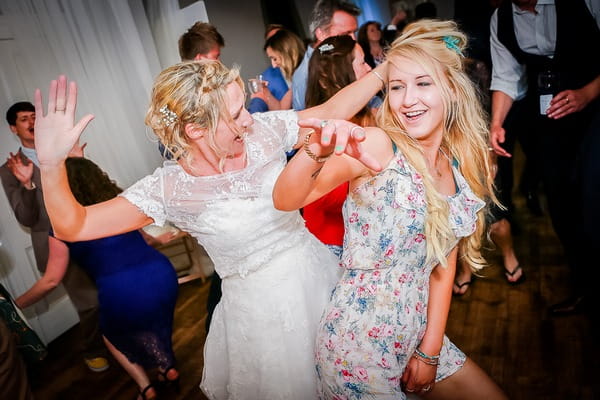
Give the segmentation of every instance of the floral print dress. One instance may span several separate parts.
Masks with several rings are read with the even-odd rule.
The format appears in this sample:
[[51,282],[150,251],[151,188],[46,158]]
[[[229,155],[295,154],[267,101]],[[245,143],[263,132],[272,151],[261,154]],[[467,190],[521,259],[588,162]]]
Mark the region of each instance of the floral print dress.
[[[437,262],[426,259],[426,239],[424,233],[426,204],[422,178],[398,152],[384,170],[350,193],[344,207],[345,226],[346,232],[342,262],[345,271],[332,294],[331,300],[323,316],[317,338],[316,357],[320,397],[330,399],[407,399],[400,386],[400,379],[411,356],[426,331],[429,277]],[[474,232],[478,212],[485,203],[476,197],[459,171],[457,163],[452,166],[457,192],[448,198],[450,225],[454,234],[447,248],[448,254],[460,239]],[[442,380],[457,371],[464,363],[466,356],[444,336],[436,380]]]

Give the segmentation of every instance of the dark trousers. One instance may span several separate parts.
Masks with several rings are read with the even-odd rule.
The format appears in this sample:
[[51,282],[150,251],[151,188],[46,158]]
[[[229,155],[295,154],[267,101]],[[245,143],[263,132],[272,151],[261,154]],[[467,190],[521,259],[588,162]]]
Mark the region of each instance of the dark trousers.
[[[587,171],[582,168],[582,149],[588,152],[593,149],[585,149],[587,143],[585,139],[589,131],[592,119],[598,112],[597,103],[593,103],[581,112],[572,114],[558,120],[553,120],[543,117],[538,117],[537,124],[538,141],[542,156],[540,160],[542,181],[548,202],[548,207],[553,227],[564,248],[568,263],[571,268],[572,289],[575,295],[585,294],[586,282],[590,280],[589,273],[596,269],[597,263],[591,253],[585,234],[585,222],[588,216],[583,214],[584,205],[592,199],[594,194],[588,194],[588,200],[584,199],[583,186],[592,185],[596,187],[592,192],[597,191],[598,181],[592,182],[589,175],[593,170]],[[597,168],[596,160],[590,159],[588,154],[588,164]],[[599,225],[595,224],[596,230]]]
[[[524,170],[521,183],[524,187],[534,190],[538,186],[540,181],[539,160],[539,149],[535,142],[537,138],[531,125],[533,122],[527,104],[524,99],[513,103],[513,105],[506,118],[503,126],[505,130],[505,141],[501,146],[514,156],[514,149],[518,140],[526,157]],[[497,172],[495,182],[498,198],[506,210],[501,210],[495,206],[492,211],[495,221],[506,219],[513,223],[513,219],[514,207],[512,199],[512,193],[514,184],[513,173],[513,158],[502,157],[498,157],[497,162]]]
[[70,263],[62,282],[65,289],[76,309],[80,320],[79,327],[79,351],[81,351],[84,358],[94,358],[100,356],[106,356],[107,351],[102,338],[99,327],[98,302],[98,294],[94,283],[87,273],[77,265]]
[[0,398],[4,399],[25,400],[33,399],[28,382],[26,367],[20,355],[12,333],[6,325],[4,320],[0,319]]
[[[600,166],[600,112],[596,112],[583,140],[581,148],[579,166],[581,173],[581,198],[582,202],[581,215],[583,220],[582,249],[583,253],[580,262],[587,263],[585,282],[585,293],[591,297],[594,293],[596,285],[600,276],[600,263],[595,255],[600,247]],[[596,316],[600,314],[596,308],[595,312]]]

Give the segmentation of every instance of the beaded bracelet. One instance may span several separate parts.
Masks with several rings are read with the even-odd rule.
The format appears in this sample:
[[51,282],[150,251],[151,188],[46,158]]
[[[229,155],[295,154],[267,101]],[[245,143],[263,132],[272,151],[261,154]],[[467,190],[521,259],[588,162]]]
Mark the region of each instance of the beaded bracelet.
[[439,365],[439,358],[440,358],[439,354],[434,356],[430,356],[421,351],[419,348],[416,348],[413,357],[429,365]]
[[424,358],[417,353],[413,353],[412,357],[428,365],[434,366],[438,366],[439,364],[439,359],[432,360],[425,358]]
[[316,130],[311,130],[305,137],[303,147],[306,154],[311,158],[318,163],[323,163],[329,158],[333,155],[333,152],[325,156],[318,156],[311,151],[309,147],[310,143],[309,142],[310,138],[315,131]]

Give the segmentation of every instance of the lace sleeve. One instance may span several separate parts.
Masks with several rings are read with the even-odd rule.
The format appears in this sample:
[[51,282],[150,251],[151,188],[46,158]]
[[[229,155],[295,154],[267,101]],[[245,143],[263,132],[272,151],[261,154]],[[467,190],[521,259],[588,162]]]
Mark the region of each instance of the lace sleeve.
[[141,211],[148,216],[153,219],[155,224],[163,227],[167,219],[163,193],[163,183],[162,168],[158,168],[153,174],[145,177],[135,183],[124,191],[120,195],[133,204]]
[[257,113],[253,114],[253,118],[258,122],[269,127],[272,132],[281,140],[286,152],[290,151],[297,144],[299,131],[297,112],[293,110],[286,110],[282,111],[277,111],[262,113]]

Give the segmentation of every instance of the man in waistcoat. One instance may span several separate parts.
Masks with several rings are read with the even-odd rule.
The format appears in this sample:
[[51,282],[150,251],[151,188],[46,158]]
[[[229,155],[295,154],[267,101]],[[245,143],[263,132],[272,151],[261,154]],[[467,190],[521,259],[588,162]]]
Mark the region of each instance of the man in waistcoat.
[[[591,54],[600,42],[600,8],[597,0],[514,0],[503,2],[493,14],[490,23],[490,39],[493,68],[491,89],[492,95],[491,146],[498,156],[511,157],[503,147],[505,131],[502,127],[514,101],[523,100],[525,114],[530,120],[535,143],[539,152],[539,166],[553,227],[563,246],[572,277],[572,297],[551,307],[550,311],[555,315],[572,313],[584,309],[586,291],[592,289],[586,284],[588,272],[598,267],[590,249],[583,247],[583,219],[580,181],[581,171],[576,168],[583,138],[594,115],[599,111],[600,79],[600,64],[590,61]],[[551,93],[549,104],[540,96]]]

